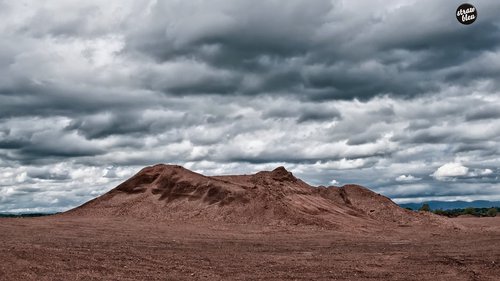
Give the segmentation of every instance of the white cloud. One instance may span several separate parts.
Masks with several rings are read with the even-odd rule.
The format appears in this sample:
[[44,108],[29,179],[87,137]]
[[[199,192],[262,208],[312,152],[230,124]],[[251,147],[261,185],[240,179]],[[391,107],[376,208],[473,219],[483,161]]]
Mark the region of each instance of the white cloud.
[[488,169],[475,169],[475,170],[468,173],[468,176],[473,177],[477,177],[488,176],[493,174],[493,172],[492,170],[487,168]]
[[330,161],[323,163],[315,163],[314,166],[320,169],[334,169],[338,170],[357,169],[362,168],[367,164],[365,159],[357,158],[359,159],[349,159],[343,158],[337,161]]
[[440,180],[447,180],[452,178],[461,176],[465,176],[468,174],[469,168],[465,167],[461,163],[451,162],[452,163],[447,163],[438,168],[433,174],[431,174],[435,179]]
[[412,182],[421,180],[423,178],[415,177],[410,174],[406,175],[401,175],[395,178],[396,181],[401,182]]
[[331,185],[338,186],[340,185],[340,182],[334,179],[333,178],[330,182]]
[[485,169],[481,171],[480,170],[480,175],[489,175],[493,173],[494,172],[490,169]]

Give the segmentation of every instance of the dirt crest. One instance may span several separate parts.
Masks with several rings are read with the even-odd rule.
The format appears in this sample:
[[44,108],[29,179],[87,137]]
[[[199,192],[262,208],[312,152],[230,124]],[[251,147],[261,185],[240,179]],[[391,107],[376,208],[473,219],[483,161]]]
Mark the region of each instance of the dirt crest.
[[345,185],[341,187],[314,187],[297,178],[282,166],[270,171],[263,171],[250,175],[204,176],[177,165],[158,164],[144,168],[135,175],[107,193],[63,214],[64,216],[123,217],[130,217],[156,221],[216,221],[232,223],[250,223],[272,225],[313,225],[325,228],[345,229],[353,232],[391,227],[398,227],[423,224],[444,227],[456,227],[446,219],[427,213],[419,213],[406,210],[400,207],[388,198],[359,185]]

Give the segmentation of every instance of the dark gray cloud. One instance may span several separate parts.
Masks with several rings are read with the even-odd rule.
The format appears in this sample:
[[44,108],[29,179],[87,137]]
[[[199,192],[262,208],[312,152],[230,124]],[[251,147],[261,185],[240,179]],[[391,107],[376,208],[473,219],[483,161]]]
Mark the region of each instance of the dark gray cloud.
[[316,110],[308,112],[306,111],[302,113],[296,121],[300,123],[310,121],[320,121],[329,120],[329,121],[333,120],[340,119],[341,115],[338,111],[331,110],[325,111]]
[[[497,48],[500,37],[499,26],[493,20],[494,14],[485,13],[484,18],[469,28],[457,28],[455,19],[448,16],[457,4],[453,1],[447,1],[439,4],[428,1],[406,5],[399,3],[357,5],[327,1],[278,3],[264,3],[250,5],[245,1],[220,2],[203,5],[176,5],[166,2],[158,2],[148,15],[126,36],[126,48],[161,62],[167,62],[187,58],[203,62],[218,70],[238,70],[233,80],[226,79],[218,84],[219,93],[252,94],[278,90],[301,95],[307,94],[310,99],[349,99],[353,97],[368,98],[381,94],[412,96],[426,92],[438,91],[444,82],[466,85],[475,79],[496,77],[496,71],[491,69],[471,72],[463,69],[487,51],[493,51]],[[205,93],[210,92],[213,84],[208,80],[201,80],[192,87],[191,91]],[[495,3],[482,3],[478,9],[495,9]],[[252,75],[258,85],[248,85],[244,80]],[[169,18],[173,5],[177,15]],[[189,11],[189,20],[181,17]],[[403,30],[400,26],[413,26]],[[165,91],[176,94],[175,89]],[[433,7],[421,10],[422,6]]]
[[213,64],[231,66],[235,68],[258,68],[262,65],[257,61],[264,55],[279,58],[291,57],[307,53],[314,43],[315,32],[327,19],[329,11],[334,7],[331,2],[322,0],[314,3],[302,1],[291,1],[284,5],[278,2],[264,2],[256,3],[245,1],[216,1],[212,3],[186,4],[167,2],[156,2],[153,7],[148,7],[150,12],[144,15],[144,21],[135,21],[136,26],[127,36],[127,49],[135,50],[161,61],[168,61],[183,56],[205,59]]
[[488,105],[480,108],[476,108],[469,111],[465,116],[466,121],[470,121],[486,119],[496,119],[500,118],[500,110],[496,107],[492,105]]
[[263,2],[218,0],[209,2],[145,1],[127,1],[39,2],[26,6],[19,2],[0,2],[0,210],[62,210],[79,204],[106,191],[144,166],[160,162],[177,163],[206,174],[248,173],[283,165],[312,184],[320,185],[355,183],[366,185],[399,201],[420,200],[424,198],[453,199],[500,199],[499,165],[500,141],[500,101],[498,77],[500,73],[500,22],[497,14],[500,4],[495,1],[474,2],[479,12],[478,20],[470,26],[460,25],[454,18],[457,1],[309,1]]

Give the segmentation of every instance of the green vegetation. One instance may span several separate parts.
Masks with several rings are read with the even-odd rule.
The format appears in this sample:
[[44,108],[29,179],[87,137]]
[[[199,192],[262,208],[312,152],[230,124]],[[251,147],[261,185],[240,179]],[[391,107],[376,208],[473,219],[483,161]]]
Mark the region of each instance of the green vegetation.
[[435,210],[432,212],[438,215],[446,215],[446,211],[445,211],[441,209],[436,209],[438,210]]
[[475,208],[471,207],[467,207],[469,208],[465,208],[463,212],[464,214],[469,215],[476,215],[476,213]]
[[[440,209],[436,209],[432,210],[429,203],[424,203],[417,211],[423,211],[432,212],[438,215],[450,217],[456,217],[462,215],[468,215],[478,217],[496,217],[500,210],[500,207],[482,208],[466,207],[468,208],[445,209],[447,210]],[[406,208],[404,209],[413,210],[410,208]]]
[[495,217],[500,209],[500,207],[486,208],[479,208],[467,207],[469,208],[461,209],[454,209],[446,210],[438,209],[431,211],[435,214],[450,217],[456,217],[460,215],[470,215],[478,217]]
[[489,209],[488,210],[486,214],[488,215],[486,216],[493,217],[497,216],[498,210],[497,208],[491,208]]
[[420,211],[427,211],[427,212],[431,211],[431,209],[429,205],[430,204],[424,203],[426,204],[423,204],[419,210]]

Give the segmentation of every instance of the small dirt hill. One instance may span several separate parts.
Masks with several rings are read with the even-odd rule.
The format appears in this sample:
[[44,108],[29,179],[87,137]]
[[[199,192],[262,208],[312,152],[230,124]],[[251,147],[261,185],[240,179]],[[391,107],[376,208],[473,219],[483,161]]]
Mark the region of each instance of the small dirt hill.
[[447,220],[427,213],[418,213],[402,209],[388,198],[357,185],[347,185],[340,187],[313,187],[297,178],[283,167],[279,167],[271,171],[264,171],[251,175],[205,176],[176,165],[160,164],[143,169],[135,175],[107,193],[76,208],[67,212],[66,215],[90,216],[109,216],[130,217],[156,221],[170,220],[181,221],[219,221],[233,223],[251,223],[273,225],[291,225],[302,224],[336,228],[350,228],[348,229],[388,226],[405,226],[415,224],[445,225]]

